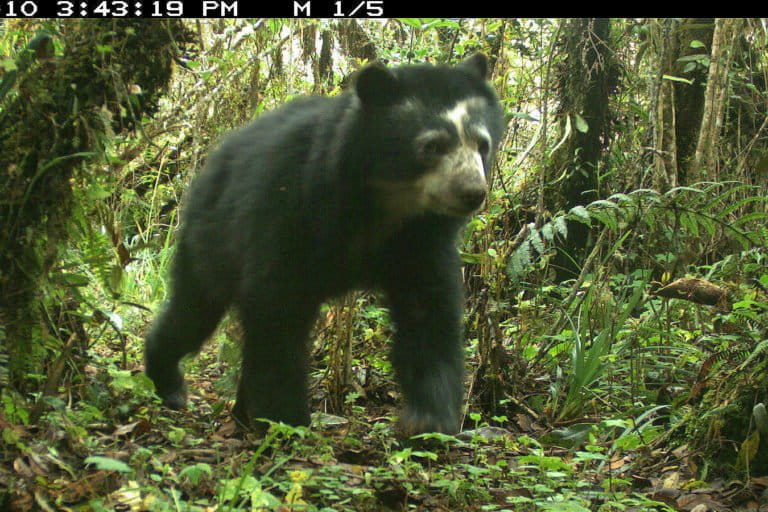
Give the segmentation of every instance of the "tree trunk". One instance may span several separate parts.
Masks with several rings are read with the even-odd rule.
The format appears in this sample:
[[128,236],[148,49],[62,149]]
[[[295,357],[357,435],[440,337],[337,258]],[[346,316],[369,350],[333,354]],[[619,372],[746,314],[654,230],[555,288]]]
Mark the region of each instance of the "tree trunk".
[[[687,184],[688,178],[686,171],[694,154],[702,118],[705,88],[707,81],[707,69],[702,63],[708,56],[707,49],[711,47],[714,20],[706,18],[685,19],[680,25],[675,20],[662,20],[660,33],[654,38],[658,41],[660,66],[658,80],[654,128],[656,154],[653,185],[660,192],[676,186]],[[655,29],[660,23],[655,21],[650,29]]]
[[[118,132],[133,129],[144,115],[155,113],[160,96],[168,84],[180,43],[192,37],[181,21],[111,20],[84,19],[63,21],[57,34],[64,49],[60,57],[49,51],[36,52],[37,60],[28,64],[9,88],[3,87],[8,97],[15,90],[16,97],[8,101],[0,116],[0,247],[0,324],[5,326],[4,347],[0,347],[9,357],[11,383],[22,389],[27,373],[40,373],[40,359],[45,350],[37,346],[44,337],[35,333],[40,327],[37,291],[56,259],[59,245],[66,235],[66,228],[73,203],[73,190],[84,162],[104,153],[104,141]],[[28,52],[20,52],[19,60],[28,59]],[[41,34],[49,39],[52,49],[54,36]],[[142,94],[130,94],[137,86]]]
[[677,152],[677,185],[689,185],[688,169],[695,152],[703,111],[705,89],[707,82],[708,70],[700,61],[698,57],[702,57],[711,49],[714,27],[714,18],[695,18],[685,20],[676,31],[677,52],[670,68],[671,75],[688,80],[692,83],[674,82],[675,135]]
[[727,97],[728,70],[730,63],[734,41],[742,24],[742,19],[717,19],[714,30],[707,85],[704,97],[703,113],[696,148],[689,172],[691,176],[712,181],[718,179],[718,174],[716,149],[722,125]]
[[[557,72],[557,85],[560,92],[558,114],[563,119],[569,118],[572,129],[569,139],[554,155],[547,181],[549,187],[545,207],[552,212],[568,209],[594,201],[600,196],[598,179],[599,167],[605,145],[610,140],[609,127],[609,97],[616,87],[618,70],[613,51],[610,46],[610,19],[567,19],[562,35],[565,57]],[[558,279],[573,277],[579,275],[579,267],[590,245],[590,232],[587,226],[578,222],[569,222],[567,240],[559,249],[554,265],[558,270]]]
[[[653,121],[654,137],[656,150],[653,183],[655,188],[662,191],[677,186],[678,163],[677,158],[677,148],[675,100],[675,89],[673,85],[664,75],[672,74],[671,70],[678,55],[678,48],[674,34],[675,30],[673,26],[675,22],[671,20],[664,20],[657,36],[661,65],[659,71],[653,97],[655,102],[655,117]],[[656,27],[654,22],[652,29]]]

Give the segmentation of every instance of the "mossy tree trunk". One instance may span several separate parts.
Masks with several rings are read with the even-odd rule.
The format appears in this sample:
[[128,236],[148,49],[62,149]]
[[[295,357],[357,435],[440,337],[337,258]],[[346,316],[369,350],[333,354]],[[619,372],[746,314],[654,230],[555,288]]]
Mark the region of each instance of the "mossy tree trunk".
[[[570,209],[576,206],[590,203],[600,197],[598,176],[604,149],[610,139],[609,126],[609,97],[617,85],[618,67],[610,42],[610,30],[611,24],[609,19],[587,18],[566,20],[562,29],[561,42],[564,53],[563,59],[556,72],[559,105],[558,114],[562,121],[561,126],[570,126],[570,136],[554,155],[546,176],[547,190],[545,196],[545,208],[551,212]],[[568,227],[568,238],[559,248],[554,264],[558,271],[558,280],[578,275],[580,266],[591,243],[589,227],[577,222],[569,222]]]
[[[169,83],[174,60],[178,57],[180,44],[191,39],[182,21],[110,20],[84,20],[52,22],[41,35],[49,51],[26,52],[18,57],[27,63],[12,83],[3,82],[4,102],[0,117],[0,327],[0,352],[9,357],[10,384],[20,390],[26,387],[26,375],[34,366],[39,374],[41,361],[35,361],[41,337],[34,334],[40,325],[38,291],[45,283],[47,273],[56,260],[58,248],[65,239],[68,221],[73,205],[73,187],[93,176],[86,165],[102,156],[105,145],[115,134],[133,129],[143,116],[156,112],[159,98]],[[53,54],[54,42],[63,49],[60,55]]]
[[678,169],[677,185],[685,185],[689,184],[687,171],[695,151],[699,129],[702,117],[708,70],[703,64],[712,44],[714,25],[714,18],[695,18],[685,20],[677,31],[677,46],[676,57],[672,63],[671,74],[687,80],[691,83],[674,81],[674,107],[676,115],[676,124],[675,128]]
[[712,43],[714,20],[710,18],[692,18],[681,21],[670,19],[650,22],[650,30],[654,35],[660,62],[656,92],[656,104],[654,124],[655,153],[654,188],[663,191],[688,183],[687,171],[695,151],[702,117],[708,69],[705,64],[709,58],[709,49]]

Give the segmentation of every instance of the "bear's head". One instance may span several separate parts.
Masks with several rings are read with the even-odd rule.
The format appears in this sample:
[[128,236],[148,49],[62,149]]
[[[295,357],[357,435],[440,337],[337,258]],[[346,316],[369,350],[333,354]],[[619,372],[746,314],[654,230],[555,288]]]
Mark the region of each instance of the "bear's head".
[[485,55],[477,54],[454,67],[422,65],[387,68],[378,64],[369,65],[360,71],[355,82],[355,93],[359,102],[357,133],[358,147],[364,148],[365,178],[377,201],[393,214],[404,216],[431,213],[456,217],[466,217],[480,208],[486,197],[488,176],[503,128],[502,109],[494,92],[486,80],[488,65]]

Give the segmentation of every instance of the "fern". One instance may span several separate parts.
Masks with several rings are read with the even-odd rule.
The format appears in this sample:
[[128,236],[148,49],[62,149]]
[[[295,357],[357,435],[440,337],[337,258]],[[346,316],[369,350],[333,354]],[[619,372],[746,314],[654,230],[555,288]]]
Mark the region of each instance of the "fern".
[[[568,221],[575,221],[591,227],[601,226],[617,234],[641,226],[650,233],[649,239],[670,239],[669,235],[662,237],[658,236],[660,230],[671,231],[677,229],[672,238],[682,245],[684,237],[689,237],[692,243],[699,243],[704,236],[711,240],[718,236],[729,236],[739,241],[745,251],[751,246],[759,246],[768,241],[768,197],[753,186],[734,182],[721,183],[704,183],[671,189],[663,194],[650,189],[640,189],[627,193],[616,193],[605,199],[600,199],[586,205],[578,205],[556,216],[539,228],[531,228],[527,237],[509,257],[507,272],[513,278],[519,275],[532,264],[535,256],[545,254],[556,243],[557,235],[564,239],[568,236]],[[764,207],[764,212],[757,209],[760,204]],[[740,212],[739,218],[732,218]]]
[[530,243],[533,247],[539,254],[543,254],[545,251],[545,246],[542,240],[540,231],[533,227],[529,235],[529,239]]
[[551,223],[554,227],[558,234],[564,238],[567,237],[568,230],[566,220],[564,216],[560,216],[553,219]]
[[757,344],[754,348],[749,355],[740,366],[738,370],[742,370],[745,368],[756,358],[762,354],[768,352],[768,339],[766,339]]
[[572,219],[583,223],[587,225],[587,226],[591,226],[591,216],[588,210],[583,206],[574,206],[569,212],[568,217]]
[[530,251],[530,243],[528,239],[525,239],[520,245],[511,255],[508,261],[506,271],[509,276],[513,278],[524,274],[528,266],[532,263],[532,259]]

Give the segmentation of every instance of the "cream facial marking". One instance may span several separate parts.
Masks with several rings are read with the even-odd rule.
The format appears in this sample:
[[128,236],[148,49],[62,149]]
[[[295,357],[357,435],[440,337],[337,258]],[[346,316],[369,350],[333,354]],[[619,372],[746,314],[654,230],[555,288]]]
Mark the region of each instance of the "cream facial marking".
[[476,165],[476,169],[477,169],[484,182],[485,180],[485,171],[482,158],[479,152],[475,152],[474,155]]
[[[484,98],[471,98],[459,102],[451,109],[445,112],[442,117],[452,123],[456,128],[460,138],[461,144],[456,150],[457,154],[453,159],[465,162],[464,169],[470,161],[472,166],[485,182],[485,170],[483,159],[490,155],[484,154],[488,150],[481,150],[482,145],[477,141],[482,140],[485,148],[489,148],[491,138],[489,132],[484,126],[477,124],[470,124],[470,110],[482,109],[488,104]],[[467,150],[471,150],[470,154]]]
[[[451,109],[445,112],[442,117],[446,119],[450,122],[455,125],[463,143],[465,143],[467,138],[467,129],[466,122],[469,117],[470,110],[476,110],[484,108],[487,104],[484,98],[476,97],[460,101]],[[489,135],[483,126],[486,135]]]

